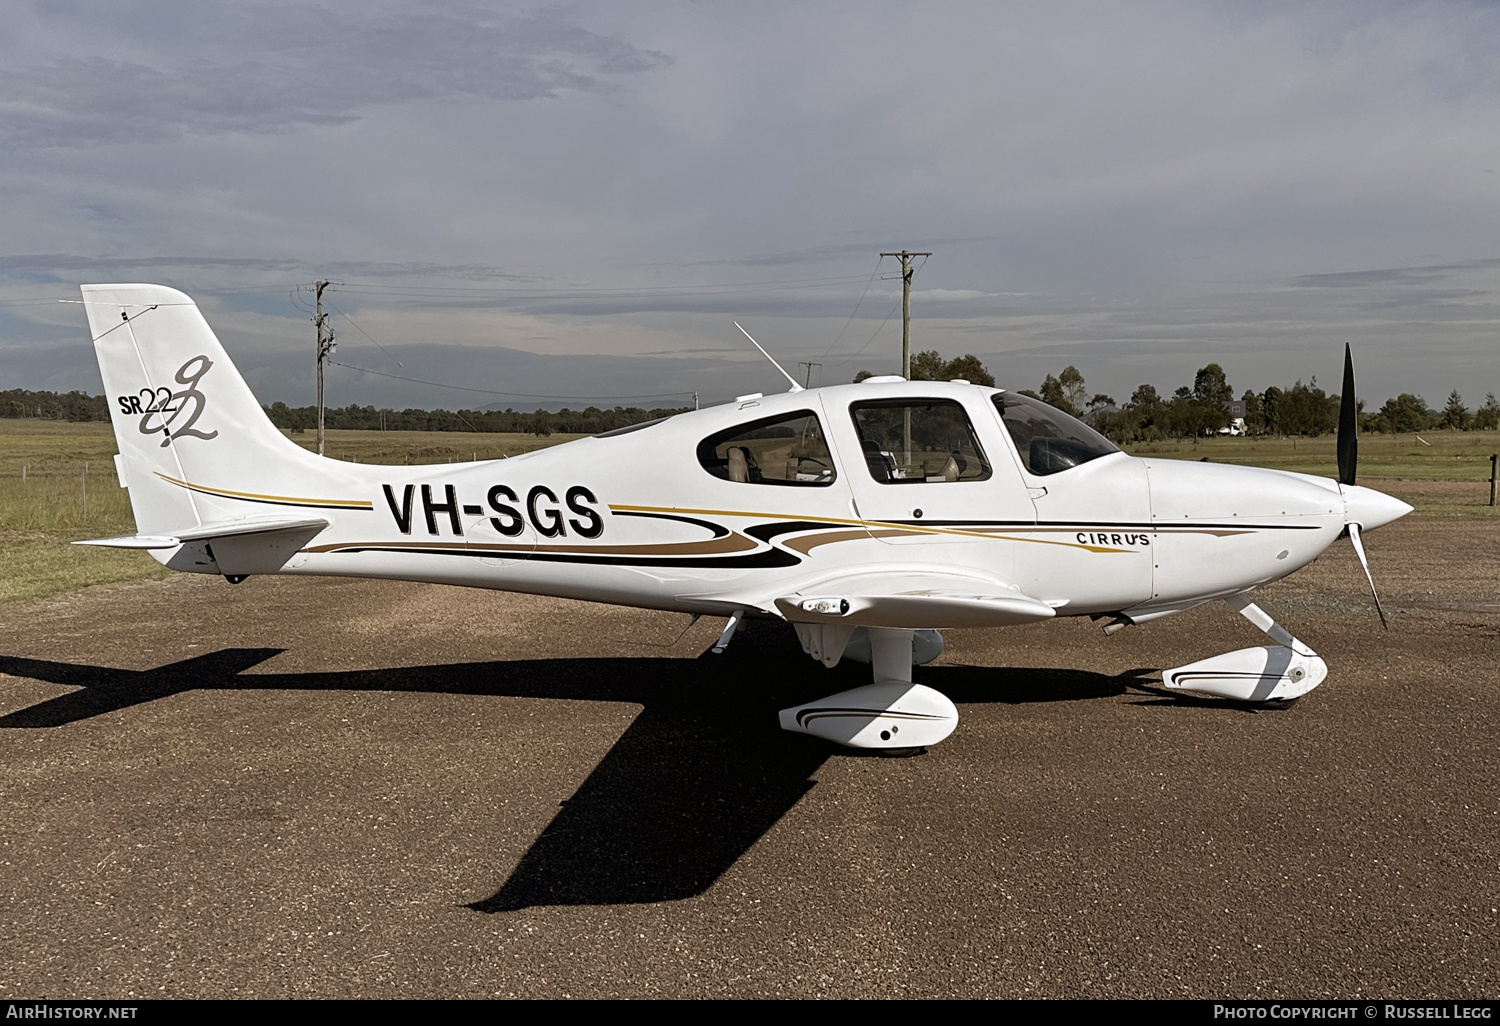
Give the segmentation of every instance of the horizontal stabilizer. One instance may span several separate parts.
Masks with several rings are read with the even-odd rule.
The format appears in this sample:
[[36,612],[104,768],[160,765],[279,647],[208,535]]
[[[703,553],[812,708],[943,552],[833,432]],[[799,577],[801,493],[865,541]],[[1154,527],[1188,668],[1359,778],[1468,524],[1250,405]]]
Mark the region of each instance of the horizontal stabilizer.
[[320,517],[302,518],[267,517],[205,524],[164,535],[136,535],[76,541],[72,544],[144,550],[172,548],[189,541],[211,541],[257,534],[312,531],[314,535],[329,526],[329,520]]
[[83,541],[74,544],[155,550],[176,549],[171,554],[155,557],[171,569],[236,577],[278,572],[313,538],[329,526],[331,521],[320,517],[267,517],[261,518],[214,522],[174,532],[170,535],[141,535]]
[[822,582],[797,594],[775,599],[776,607],[789,622],[822,624],[841,623],[858,626],[926,629],[1011,626],[1054,618],[1056,609],[1003,582],[935,572],[902,573],[856,574]]
[[73,541],[72,544],[79,545],[145,550],[173,548],[181,544],[180,540],[172,537],[145,535],[132,535],[107,538]]

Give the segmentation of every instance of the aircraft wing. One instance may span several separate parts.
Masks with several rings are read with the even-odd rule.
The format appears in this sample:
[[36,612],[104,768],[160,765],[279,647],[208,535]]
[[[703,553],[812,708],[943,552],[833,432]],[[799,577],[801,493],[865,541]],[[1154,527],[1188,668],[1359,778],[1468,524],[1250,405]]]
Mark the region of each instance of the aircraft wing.
[[937,572],[888,573],[856,574],[826,579],[793,594],[774,599],[776,607],[789,622],[798,623],[925,629],[1010,626],[1054,618],[1055,607],[1022,592],[1019,588],[1002,581]]

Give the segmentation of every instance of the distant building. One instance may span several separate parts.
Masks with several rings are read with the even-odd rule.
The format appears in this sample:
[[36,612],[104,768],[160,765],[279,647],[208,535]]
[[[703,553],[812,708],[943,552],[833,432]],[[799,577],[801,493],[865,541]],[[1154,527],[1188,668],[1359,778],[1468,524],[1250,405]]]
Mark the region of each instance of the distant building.
[[1103,405],[1089,408],[1079,419],[1090,426],[1097,426],[1098,417],[1114,414],[1120,412],[1120,407],[1113,405]]
[[1229,426],[1219,429],[1219,434],[1231,435],[1235,436],[1245,434],[1247,430],[1245,419],[1246,405],[1244,400],[1230,400],[1223,403],[1224,410],[1228,413],[1230,420]]

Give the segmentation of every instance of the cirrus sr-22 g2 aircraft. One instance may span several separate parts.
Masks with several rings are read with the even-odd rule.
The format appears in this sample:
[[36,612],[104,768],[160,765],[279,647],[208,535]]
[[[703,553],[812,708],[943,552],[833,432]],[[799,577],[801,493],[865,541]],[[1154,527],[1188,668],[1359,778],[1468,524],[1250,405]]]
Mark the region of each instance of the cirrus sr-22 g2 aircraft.
[[967,383],[872,377],[858,384],[739,397],[733,403],[636,425],[500,461],[403,467],[353,464],[315,456],[275,429],[189,296],[156,284],[83,285],[82,291],[120,450],[116,466],[132,502],[138,534],[81,543],[143,549],[168,568],[240,580],[252,574],[311,574],[437,582],[729,618],[714,651],[721,651],[746,615],[791,622],[807,654],[830,668],[845,658],[871,663],[874,683],[781,712],[782,726],[860,748],[916,749],[943,740],[957,725],[957,709],[942,693],[912,682],[912,668],[939,656],[944,628],[1003,627],[1074,615],[1105,619],[1107,632],[1222,599],[1274,641],[1163,672],[1166,687],[1246,702],[1287,703],[1320,684],[1328,672],[1323,660],[1250,601],[1253,590],[1305,566],[1346,533],[1365,563],[1361,534],[1407,514],[1411,506],[1355,483],[1354,388],[1347,346],[1337,480],[1244,467],[1130,457],[1086,425],[1030,397]]

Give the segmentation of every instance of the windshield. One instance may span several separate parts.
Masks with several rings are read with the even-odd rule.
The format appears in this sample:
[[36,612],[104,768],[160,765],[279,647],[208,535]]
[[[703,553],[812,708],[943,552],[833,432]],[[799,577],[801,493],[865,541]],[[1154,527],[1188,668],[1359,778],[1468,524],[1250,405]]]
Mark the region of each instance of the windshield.
[[994,395],[993,400],[1027,470],[1035,476],[1044,476],[1067,470],[1102,456],[1121,451],[1112,443],[1090,427],[1044,402],[1014,393],[1002,392]]

